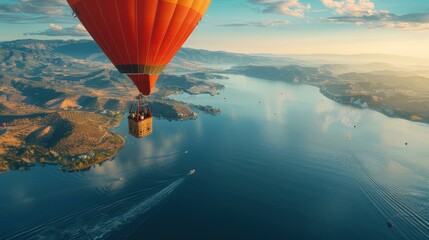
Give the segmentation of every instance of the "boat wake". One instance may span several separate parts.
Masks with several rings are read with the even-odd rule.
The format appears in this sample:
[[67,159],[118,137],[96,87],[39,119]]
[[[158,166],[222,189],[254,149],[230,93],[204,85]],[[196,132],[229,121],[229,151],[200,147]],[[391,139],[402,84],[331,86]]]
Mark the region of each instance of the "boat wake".
[[[28,227],[20,230],[20,232],[5,238],[8,239],[102,239],[114,231],[118,230],[133,221],[139,219],[147,219],[146,213],[147,213],[156,206],[165,201],[185,180],[189,174],[176,180],[156,193],[142,201],[129,207],[129,202],[141,197],[141,194],[146,192],[146,190],[139,192],[127,197],[118,200],[112,203],[87,209],[82,209],[70,214],[40,225]],[[109,214],[112,210],[116,213]],[[127,206],[125,211],[123,206]],[[122,211],[116,211],[121,208]]]
[[101,239],[107,234],[134,220],[148,211],[168,197],[168,196],[182,184],[185,178],[180,178],[163,189],[159,192],[140,203],[131,208],[127,211],[118,216],[106,220],[101,222],[90,228],[85,230],[85,236],[94,239]]

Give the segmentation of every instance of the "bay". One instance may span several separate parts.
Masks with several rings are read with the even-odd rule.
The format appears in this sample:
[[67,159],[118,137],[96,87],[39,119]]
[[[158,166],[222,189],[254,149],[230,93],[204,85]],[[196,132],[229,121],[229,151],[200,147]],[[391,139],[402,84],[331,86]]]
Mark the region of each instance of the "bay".
[[[115,158],[85,172],[69,173],[60,172],[53,166],[37,166],[26,172],[10,172],[0,175],[0,238],[9,239],[208,239],[429,239],[429,140],[429,125],[391,118],[370,110],[353,108],[336,103],[324,97],[316,87],[289,84],[229,74],[230,79],[217,81],[227,86],[219,95],[178,95],[173,98],[189,102],[219,107],[223,113],[218,116],[201,115],[197,120],[181,122],[158,120],[154,122],[154,134],[144,139],[136,139],[128,135],[126,118],[115,131],[126,137],[126,145]],[[188,175],[191,169],[196,169],[195,175]],[[387,226],[388,222],[394,223],[393,229]]]

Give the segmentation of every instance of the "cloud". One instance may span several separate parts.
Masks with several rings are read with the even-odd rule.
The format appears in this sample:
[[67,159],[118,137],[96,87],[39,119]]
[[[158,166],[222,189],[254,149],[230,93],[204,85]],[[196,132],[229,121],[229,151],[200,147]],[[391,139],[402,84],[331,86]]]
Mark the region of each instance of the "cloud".
[[398,29],[410,31],[424,31],[429,30],[429,13],[414,13],[402,15],[398,15],[391,13],[387,11],[378,11],[372,15],[356,16],[342,16],[332,17],[324,20],[328,22],[341,23],[351,23],[355,24],[359,26],[366,26],[373,29],[377,28]]
[[334,8],[336,13],[340,14],[341,15],[356,16],[358,17],[362,16],[371,15],[374,13],[375,8],[375,4],[370,0],[345,0],[341,1],[329,0],[321,0],[324,5],[329,8]]
[[72,27],[61,27],[63,26],[57,24],[51,23],[50,28],[44,31],[26,33],[25,35],[35,35],[56,36],[77,36],[75,37],[84,36],[88,36],[88,33],[82,24],[78,24]]
[[52,23],[50,25],[51,30],[58,31],[62,31],[63,29],[63,27],[59,25]]
[[10,3],[0,3],[0,21],[12,23],[18,23],[28,21],[35,21],[42,22],[40,21],[51,19],[55,17],[64,16],[68,15],[68,3],[64,0],[15,0]]
[[63,0],[17,0],[17,3],[0,4],[0,12],[13,13],[31,13],[51,15],[60,15],[64,13],[64,7],[67,6],[67,2]]
[[290,21],[284,20],[271,20],[269,21],[250,22],[236,23],[234,23],[221,25],[221,26],[228,27],[274,27],[278,26],[289,25],[290,23]]
[[365,26],[371,29],[379,28],[396,29],[411,31],[422,31],[429,30],[429,13],[414,13],[402,15],[398,15],[388,12],[390,11],[377,10],[375,4],[370,0],[344,0],[340,1],[330,0],[321,0],[326,7],[335,9],[335,12],[341,16],[331,17],[323,20],[327,22],[340,23],[351,23],[360,26]]
[[251,3],[264,7],[263,12],[264,13],[272,13],[276,14],[292,16],[297,17],[303,17],[305,12],[307,12],[311,9],[311,5],[310,4],[306,4],[306,5],[301,3],[300,0],[247,0]]

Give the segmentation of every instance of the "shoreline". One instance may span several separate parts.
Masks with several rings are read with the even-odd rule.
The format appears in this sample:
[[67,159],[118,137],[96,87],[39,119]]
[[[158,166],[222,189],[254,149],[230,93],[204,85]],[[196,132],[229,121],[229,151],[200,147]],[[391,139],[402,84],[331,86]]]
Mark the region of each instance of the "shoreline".
[[85,166],[79,167],[77,168],[69,169],[65,167],[59,167],[58,170],[63,171],[69,172],[80,171],[86,170],[91,168],[94,166],[110,160],[114,158],[118,153],[125,145],[125,138],[119,134],[112,131],[115,128],[119,127],[121,124],[121,119],[125,116],[121,114],[121,117],[119,118],[112,117],[111,122],[112,120],[112,125],[109,129],[110,133],[119,137],[121,141],[121,146],[113,153],[99,160]]
[[[423,119],[419,121],[420,120],[415,120],[408,118],[405,116],[401,116],[397,114],[391,108],[391,112],[386,112],[386,109],[372,107],[366,106],[368,107],[362,107],[357,105],[352,102],[351,102],[340,101],[337,99],[331,94],[325,91],[323,91],[321,86],[304,83],[305,85],[318,87],[320,93],[325,97],[336,103],[346,106],[352,107],[358,109],[364,110],[365,109],[380,113],[381,114],[387,117],[392,118],[405,120],[413,123],[417,123],[424,124],[429,126],[429,119],[427,122]],[[351,99],[354,96],[343,96],[341,97],[346,97]]]
[[[317,87],[322,95],[328,99],[329,99],[336,103],[343,105],[352,107],[358,109],[366,109],[377,112],[386,116],[392,118],[400,119],[415,123],[426,124],[424,125],[429,125],[429,119],[421,118],[420,121],[418,114],[407,114],[410,116],[402,116],[395,111],[395,109],[385,108],[380,108],[369,106],[363,107],[352,102],[349,101],[356,96],[351,95],[349,96],[346,95],[342,96],[336,96],[335,94],[331,93],[326,90],[323,90],[323,85],[319,83],[309,82],[303,81],[295,84],[279,79],[279,80],[257,77],[259,76],[252,76],[248,74],[229,72],[225,73],[227,74],[236,75],[249,77],[262,80],[271,81],[277,81],[292,85],[303,85]],[[341,98],[348,98],[348,101],[341,101],[336,98]],[[414,119],[413,117],[418,117]],[[402,115],[406,115],[405,113]],[[218,73],[221,74],[223,73]]]
[[[65,144],[56,149],[42,145],[44,142],[34,142],[41,145],[32,145],[27,147],[28,138],[36,133],[40,135],[36,140],[40,141],[47,137],[52,136],[52,126],[56,124],[48,121],[53,117],[46,119],[38,119],[29,131],[25,132],[24,140],[16,143],[21,145],[11,146],[5,146],[5,155],[0,159],[0,163],[3,163],[0,173],[3,173],[16,170],[28,170],[35,166],[56,165],[58,170],[62,170],[73,171],[86,169],[106,161],[116,156],[120,149],[125,146],[125,138],[112,129],[120,126],[123,115],[104,116],[93,112],[69,111],[62,111],[54,115],[64,122],[69,121],[73,127],[71,132],[64,138],[60,141],[69,141]],[[87,136],[88,128],[88,123],[90,128],[94,128],[96,123],[100,121],[104,123],[98,127],[98,132]],[[9,130],[7,135],[2,135],[4,139],[16,137],[21,132]],[[22,154],[14,155],[14,151],[20,146],[24,146],[25,150]],[[88,116],[88,121],[84,124],[78,123],[83,116]],[[91,140],[94,136],[98,136],[96,143]],[[45,133],[43,136],[39,132]]]
[[70,169],[66,167],[60,167],[57,169],[61,171],[70,172],[81,171],[89,169],[95,166],[96,165],[100,164],[113,159],[123,147],[122,145],[121,149],[119,149],[114,153],[113,154],[101,159],[101,160],[96,161],[88,165],[77,168],[74,168]]

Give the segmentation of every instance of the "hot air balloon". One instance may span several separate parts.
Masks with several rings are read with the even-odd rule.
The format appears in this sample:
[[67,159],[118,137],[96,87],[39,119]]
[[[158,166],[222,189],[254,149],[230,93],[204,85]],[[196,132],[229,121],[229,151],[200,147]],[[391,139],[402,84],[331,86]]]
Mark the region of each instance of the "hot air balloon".
[[[142,108],[140,104],[144,96],[150,95],[161,73],[189,37],[204,15],[210,4],[210,0],[67,0],[74,13],[107,56],[120,72],[127,75],[134,83],[140,92],[137,102],[137,109],[132,112],[141,117]],[[141,136],[140,126],[136,135]]]

